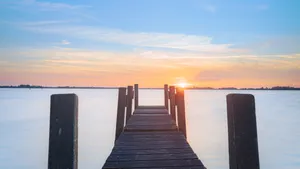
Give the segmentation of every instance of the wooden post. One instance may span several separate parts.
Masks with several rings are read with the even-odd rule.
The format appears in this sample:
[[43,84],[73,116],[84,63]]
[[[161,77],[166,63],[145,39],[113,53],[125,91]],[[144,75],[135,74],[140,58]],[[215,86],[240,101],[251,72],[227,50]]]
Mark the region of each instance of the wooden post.
[[255,105],[255,100],[253,95],[249,94],[228,94],[227,97],[227,105],[228,135],[229,153],[229,157],[230,169],[259,169],[259,155],[258,151],[257,130],[256,124]]
[[135,102],[135,110],[137,108],[139,104],[138,93],[138,88],[139,90],[138,84],[134,84],[134,93],[135,97],[134,102],[135,100],[134,104]]
[[170,113],[174,121],[176,122],[176,116],[175,101],[175,88],[174,86],[170,86],[169,90],[170,104]]
[[187,139],[186,125],[185,108],[184,90],[183,88],[182,88],[176,88],[176,97],[177,111],[177,115],[178,127],[181,132],[183,132],[184,135]]
[[132,104],[133,90],[133,86],[128,86],[127,89],[127,101],[126,105],[127,103],[126,116],[126,124],[127,122],[131,116],[132,114]]
[[124,126],[125,107],[126,95],[126,88],[124,87],[120,87],[122,88],[119,88],[118,100],[117,117],[116,124],[115,141],[116,141],[123,130]]
[[55,94],[51,95],[50,116],[50,125],[49,140],[48,165],[48,169],[66,168],[73,169],[77,169],[78,163],[77,164],[78,158],[78,99],[77,95],[73,94]]
[[169,109],[169,97],[168,84],[165,84],[164,87],[164,93],[165,101],[164,99],[165,102],[165,106],[168,111]]

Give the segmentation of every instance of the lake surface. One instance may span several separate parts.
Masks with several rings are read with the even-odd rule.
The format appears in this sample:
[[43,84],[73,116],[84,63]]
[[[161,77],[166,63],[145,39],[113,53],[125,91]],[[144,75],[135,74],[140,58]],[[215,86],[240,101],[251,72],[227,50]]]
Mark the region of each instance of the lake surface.
[[[117,90],[111,89],[0,89],[0,169],[47,169],[49,127],[50,95],[60,93],[76,93],[79,98],[79,162],[78,164],[80,169],[100,169],[111,151],[113,145],[115,130],[115,124],[117,104]],[[212,169],[229,169],[228,155],[226,101],[226,95],[229,93],[249,93],[254,94],[256,101],[256,109],[260,162],[261,169],[300,169],[300,91],[239,91],[207,90],[187,90],[185,95],[186,99],[187,125],[187,130],[188,140],[195,152],[207,168]],[[140,105],[153,104],[163,104],[163,90],[140,90]]]

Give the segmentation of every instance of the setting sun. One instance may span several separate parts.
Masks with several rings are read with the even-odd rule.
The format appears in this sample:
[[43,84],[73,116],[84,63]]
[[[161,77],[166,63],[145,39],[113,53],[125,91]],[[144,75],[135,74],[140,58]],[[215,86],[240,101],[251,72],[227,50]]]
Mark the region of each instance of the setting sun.
[[183,88],[185,88],[190,85],[191,84],[189,84],[185,82],[179,82],[181,83],[177,83],[176,86]]

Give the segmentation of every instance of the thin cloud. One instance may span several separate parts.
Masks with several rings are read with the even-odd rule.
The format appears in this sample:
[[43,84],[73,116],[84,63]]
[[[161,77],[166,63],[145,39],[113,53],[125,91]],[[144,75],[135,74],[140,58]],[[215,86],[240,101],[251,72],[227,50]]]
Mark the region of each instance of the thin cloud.
[[69,45],[70,43],[70,42],[66,40],[62,40],[61,43],[63,45]]
[[53,11],[65,9],[77,9],[90,7],[91,6],[81,5],[72,5],[65,3],[45,2],[47,1],[28,0],[22,0],[22,1],[17,3],[18,5],[27,6],[33,6],[37,7],[38,10],[51,11]]
[[181,34],[160,33],[144,32],[129,32],[121,30],[115,29],[109,29],[98,27],[87,26],[71,25],[61,24],[59,25],[40,26],[38,25],[35,26],[21,25],[21,27],[26,30],[31,31],[38,33],[43,33],[63,35],[86,40],[98,41],[103,42],[119,44],[135,46],[140,47],[149,47],[165,49],[172,49],[192,51],[202,52],[225,53],[239,52],[243,52],[243,50],[237,49],[232,48],[233,44],[216,44],[212,43],[213,38],[208,36]]

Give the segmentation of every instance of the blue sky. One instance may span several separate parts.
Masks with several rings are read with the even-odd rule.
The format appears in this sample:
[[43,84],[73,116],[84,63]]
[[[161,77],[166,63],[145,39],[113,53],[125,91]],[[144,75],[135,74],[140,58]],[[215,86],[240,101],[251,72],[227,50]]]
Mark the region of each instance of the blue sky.
[[[300,73],[298,64],[300,49],[300,13],[298,9],[300,5],[300,1],[295,0],[283,1],[267,1],[255,0],[251,1],[193,0],[134,0],[104,1],[88,0],[84,1],[74,0],[0,0],[0,48],[2,65],[6,74],[10,74],[10,78],[4,77],[5,84],[12,83],[31,82],[27,80],[18,80],[23,69],[33,69],[25,74],[37,83],[41,82],[40,76],[33,76],[33,73],[46,70],[45,73],[52,74],[46,62],[53,61],[53,56],[62,51],[69,51],[55,59],[56,64],[59,59],[72,67],[81,68],[87,67],[84,62],[90,61],[103,63],[102,53],[109,53],[113,59],[126,57],[141,56],[137,59],[145,58],[141,67],[146,63],[155,64],[158,58],[165,62],[169,61],[176,62],[172,66],[178,66],[178,62],[174,61],[179,58],[185,58],[191,68],[198,69],[194,64],[196,59],[202,63],[210,59],[211,64],[223,65],[223,70],[227,67],[233,67],[235,63],[247,63],[249,67],[246,71],[250,71],[255,67],[254,63],[266,63],[262,67],[271,72],[270,68],[279,65],[278,61],[289,63],[290,68],[282,68],[285,76],[287,71],[296,75]],[[190,81],[195,81],[195,75],[202,71],[206,73],[211,66],[199,64],[199,70],[194,72],[194,77],[184,78]],[[290,81],[296,81],[295,85],[300,85],[299,79],[294,76]],[[107,62],[105,66],[118,67],[118,64]],[[279,82],[281,78],[273,75],[273,83]],[[104,70],[113,74],[112,68]],[[127,67],[131,66],[136,69],[140,69],[128,63]],[[55,54],[45,56],[43,52]],[[19,64],[26,64],[20,68]],[[74,73],[70,67],[70,74]],[[121,75],[114,75],[115,79]],[[238,74],[232,77],[240,77]],[[224,80],[228,77],[224,75]]]

